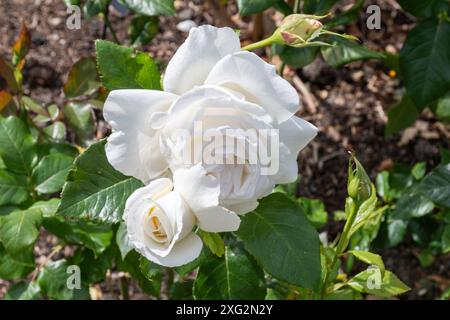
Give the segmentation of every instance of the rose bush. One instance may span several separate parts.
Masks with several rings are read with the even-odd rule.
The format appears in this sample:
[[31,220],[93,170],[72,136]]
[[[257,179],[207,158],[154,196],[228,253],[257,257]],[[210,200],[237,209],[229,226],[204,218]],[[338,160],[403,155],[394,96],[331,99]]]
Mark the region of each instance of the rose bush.
[[[238,215],[248,213],[257,207],[259,199],[270,194],[276,184],[294,182],[297,178],[297,155],[317,133],[317,129],[311,124],[295,115],[299,108],[299,97],[294,88],[276,73],[275,67],[265,62],[255,54],[240,50],[240,40],[232,29],[202,26],[191,30],[186,42],[180,47],[167,67],[163,82],[164,91],[127,89],[112,91],[106,101],[104,108],[105,119],[111,124],[113,131],[106,146],[107,158],[114,168],[147,183],[166,174],[173,175],[175,188],[195,215],[198,226],[205,231],[213,232],[234,231],[238,229],[240,221]],[[249,152],[239,152],[227,144],[237,143],[242,147],[246,144],[266,149],[268,155],[269,143],[266,139],[252,139],[244,131],[251,130],[271,130],[271,141],[278,141],[276,153],[280,160],[275,173],[263,175],[260,158],[255,164],[251,161]],[[189,148],[205,150],[210,142],[195,133],[195,123],[200,123],[208,134],[220,133],[229,138],[209,153],[197,153],[186,162],[184,154]],[[129,201],[126,217],[142,215],[133,211],[142,209]],[[130,198],[134,199],[150,191],[144,188],[138,191]],[[180,139],[180,129],[188,133],[188,139]],[[133,227],[127,221],[128,231],[134,234]],[[227,161],[215,161],[218,154]],[[172,214],[182,215],[184,211],[180,209]],[[196,257],[187,255],[184,263]],[[138,250],[144,250],[140,245],[147,242],[139,242]],[[149,223],[140,219],[133,223]],[[226,130],[235,129],[231,135]],[[157,262],[164,264],[164,259]]]

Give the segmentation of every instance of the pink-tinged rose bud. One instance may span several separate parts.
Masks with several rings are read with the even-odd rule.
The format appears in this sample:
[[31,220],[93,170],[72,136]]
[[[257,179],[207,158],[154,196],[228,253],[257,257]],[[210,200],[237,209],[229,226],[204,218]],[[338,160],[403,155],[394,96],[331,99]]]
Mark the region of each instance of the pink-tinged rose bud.
[[283,20],[281,25],[278,30],[281,37],[285,44],[296,46],[295,45],[303,44],[319,36],[323,28],[323,24],[319,21],[313,18],[322,18],[315,16],[300,14],[294,14],[290,15]]

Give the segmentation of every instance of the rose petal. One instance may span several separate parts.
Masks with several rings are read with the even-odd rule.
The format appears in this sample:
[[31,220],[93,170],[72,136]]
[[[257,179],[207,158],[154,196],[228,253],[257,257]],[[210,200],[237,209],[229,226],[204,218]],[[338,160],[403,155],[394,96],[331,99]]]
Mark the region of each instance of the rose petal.
[[143,90],[115,90],[110,93],[104,105],[104,117],[112,127],[114,132],[108,139],[106,147],[106,155],[108,160],[115,169],[126,175],[132,176],[146,182],[160,175],[167,169],[167,165],[160,151],[159,144],[159,131],[152,129],[149,123],[151,115],[155,112],[167,111],[170,105],[178,96],[163,91]]
[[209,232],[223,232],[234,231],[239,228],[240,220],[237,214],[219,205],[219,200],[220,186],[217,179],[213,175],[208,175],[205,169],[199,164],[187,169],[179,169],[174,172],[174,179],[175,191],[179,193],[185,200],[192,210],[198,221],[198,226],[202,229]]
[[285,80],[276,73],[275,66],[268,64],[255,54],[246,51],[242,51],[231,54],[225,57],[218,62],[211,71],[205,82],[206,85],[217,85],[225,87],[241,93],[245,95],[247,100],[261,106],[279,122],[282,122],[290,118],[299,108],[299,98],[295,89]]
[[196,259],[200,255],[203,245],[203,244],[199,236],[193,233],[175,244],[169,254],[164,257],[159,256],[154,254],[150,251],[145,251],[143,255],[149,260],[161,265],[169,267],[174,267],[183,265],[188,263]]
[[193,88],[194,86],[203,84],[211,69],[220,59],[229,54],[240,50],[240,42],[238,37],[234,31],[230,28],[218,28],[208,25],[204,25],[199,27],[191,29],[188,37],[184,43],[180,46],[168,65],[165,74],[163,82],[164,90],[178,94],[182,94]]

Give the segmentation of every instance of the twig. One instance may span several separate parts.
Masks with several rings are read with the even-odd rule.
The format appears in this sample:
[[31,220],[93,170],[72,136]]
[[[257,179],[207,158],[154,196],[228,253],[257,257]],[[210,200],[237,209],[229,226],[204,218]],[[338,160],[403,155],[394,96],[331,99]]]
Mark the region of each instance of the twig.
[[306,108],[309,114],[315,114],[317,113],[317,109],[316,104],[314,98],[306,86],[300,78],[296,75],[294,75],[293,78],[293,83],[295,87],[299,90],[303,98],[305,105]]
[[174,274],[172,269],[170,268],[164,268],[163,271],[163,277],[161,285],[160,296],[162,300],[169,300],[170,293],[170,289],[173,281]]
[[52,248],[52,249],[50,253],[40,265],[34,270],[31,280],[31,282],[33,282],[35,281],[37,276],[42,269],[43,268],[45,267],[52,258],[55,255],[63,248],[63,244],[59,244]]

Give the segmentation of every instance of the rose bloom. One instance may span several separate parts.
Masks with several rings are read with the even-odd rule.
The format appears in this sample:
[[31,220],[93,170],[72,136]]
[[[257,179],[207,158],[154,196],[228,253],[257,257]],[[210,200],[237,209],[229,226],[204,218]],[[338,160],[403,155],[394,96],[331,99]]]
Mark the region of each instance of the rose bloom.
[[202,243],[198,235],[193,232],[195,217],[190,209],[183,199],[177,192],[173,191],[173,185],[171,180],[167,178],[161,178],[153,181],[148,185],[135,191],[129,198],[126,203],[124,218],[126,224],[129,241],[137,251],[149,260],[161,265],[172,267],[182,265],[195,259],[200,254],[202,247]]
[[[255,54],[240,50],[240,42],[236,33],[230,28],[217,28],[206,25],[191,30],[187,39],[180,47],[168,65],[163,80],[164,91],[130,89],[112,91],[105,102],[104,115],[113,130],[106,146],[106,155],[113,167],[124,174],[135,177],[147,183],[164,175],[172,175],[175,192],[183,199],[194,216],[196,224],[203,230],[211,232],[221,232],[238,230],[240,221],[239,215],[255,210],[259,199],[269,194],[276,184],[293,182],[298,178],[297,154],[316,136],[317,130],[312,124],[294,115],[299,109],[299,97],[294,88],[276,73],[275,67],[265,62]],[[268,150],[270,143],[266,140],[254,140],[236,130],[269,130],[272,136],[270,140],[277,141],[278,170],[271,174],[262,174],[262,163],[253,163],[247,154],[239,153],[232,148],[215,147],[206,156],[209,160],[218,154],[236,163],[206,161],[203,152],[199,158],[194,156],[188,164],[183,157],[187,148],[204,150],[209,144],[195,135],[195,123],[201,123],[205,131],[211,130],[234,139],[226,140],[225,145],[232,140],[239,145],[251,145]],[[147,228],[151,220],[135,219],[127,222],[128,233],[135,223],[135,229]],[[134,216],[131,212],[138,209],[132,202],[137,198],[133,195],[127,203],[127,217]],[[190,139],[180,139],[180,129],[192,135]],[[143,196],[146,188],[137,191]],[[235,129],[231,135],[226,129]]]

